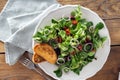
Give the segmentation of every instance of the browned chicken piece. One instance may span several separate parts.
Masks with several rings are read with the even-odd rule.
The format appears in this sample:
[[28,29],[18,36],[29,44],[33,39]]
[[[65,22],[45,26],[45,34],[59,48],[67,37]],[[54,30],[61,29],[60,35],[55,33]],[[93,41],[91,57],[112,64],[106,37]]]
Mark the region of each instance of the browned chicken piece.
[[47,61],[52,64],[55,64],[57,59],[57,56],[53,48],[49,45],[45,43],[40,43],[42,44],[36,44],[34,47],[34,52],[38,54],[40,56]]
[[32,57],[32,61],[37,64],[38,63],[45,61],[45,59],[44,59],[36,53],[34,53]]

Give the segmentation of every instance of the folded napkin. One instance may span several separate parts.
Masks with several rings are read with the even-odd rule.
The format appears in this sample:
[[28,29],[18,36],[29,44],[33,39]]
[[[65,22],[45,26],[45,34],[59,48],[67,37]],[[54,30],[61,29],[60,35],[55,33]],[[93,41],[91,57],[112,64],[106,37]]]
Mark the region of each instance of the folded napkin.
[[60,7],[60,3],[59,5],[55,0],[8,0],[8,1],[5,7],[1,13],[0,18],[0,41],[1,39],[4,43],[5,41],[5,50],[6,64],[7,62],[10,66],[11,65],[15,64],[21,55],[26,51],[32,53],[32,37],[34,30],[38,23],[38,22],[42,20],[42,16],[46,15],[48,13],[52,10],[57,8]]

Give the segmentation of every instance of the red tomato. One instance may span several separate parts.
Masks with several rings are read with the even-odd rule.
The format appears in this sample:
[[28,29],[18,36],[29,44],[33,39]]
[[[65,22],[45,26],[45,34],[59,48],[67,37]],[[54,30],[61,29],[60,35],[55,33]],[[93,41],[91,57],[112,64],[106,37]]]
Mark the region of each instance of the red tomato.
[[68,28],[66,29],[65,30],[67,35],[70,35],[70,29]]
[[77,20],[72,20],[72,24],[76,25],[78,22]]

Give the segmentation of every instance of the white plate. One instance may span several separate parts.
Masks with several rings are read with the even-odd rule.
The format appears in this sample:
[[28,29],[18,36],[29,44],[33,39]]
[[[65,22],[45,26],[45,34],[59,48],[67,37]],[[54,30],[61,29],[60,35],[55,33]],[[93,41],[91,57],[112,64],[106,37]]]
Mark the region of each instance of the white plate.
[[[80,73],[80,75],[77,75],[74,73],[72,71],[66,74],[67,73],[63,73],[62,77],[58,78],[59,77],[55,77],[57,76],[52,72],[57,69],[57,66],[55,65],[50,64],[47,62],[40,63],[39,66],[41,68],[45,71],[44,72],[58,80],[84,80],[96,74],[103,66],[106,61],[110,51],[110,39],[108,30],[105,24],[102,19],[94,12],[87,8],[83,7],[81,7],[82,15],[84,19],[85,17],[88,21],[92,21],[94,24],[95,25],[99,22],[100,22],[104,23],[104,27],[105,26],[100,32],[100,35],[103,36],[107,36],[107,40],[105,42],[103,47],[98,50],[95,56],[97,59],[98,60],[94,60],[90,63],[84,67]],[[71,12],[72,11],[78,6],[76,5],[67,5],[63,6],[57,9],[51,11],[47,14],[45,14],[45,17],[44,15],[42,21],[40,21],[34,33],[35,33],[40,29],[46,26],[46,25],[50,25],[51,23],[51,19],[59,19],[64,16],[65,16],[69,17]],[[33,47],[35,43],[33,40]]]

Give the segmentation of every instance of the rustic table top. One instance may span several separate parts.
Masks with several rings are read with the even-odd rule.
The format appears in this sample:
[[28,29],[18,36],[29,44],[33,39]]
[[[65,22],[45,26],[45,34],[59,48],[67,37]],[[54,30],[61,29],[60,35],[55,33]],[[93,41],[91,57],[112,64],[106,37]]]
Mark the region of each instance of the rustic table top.
[[[105,22],[109,30],[111,39],[111,51],[107,61],[103,67],[97,74],[87,80],[117,80],[118,78],[118,74],[120,70],[120,38],[120,25],[119,27],[120,21],[120,0],[59,0],[57,1],[64,5],[69,4],[76,4],[81,5],[87,7],[91,9],[100,15],[101,17]],[[1,52],[4,52],[4,43],[2,42],[0,42],[0,80],[43,80],[42,76],[41,76],[35,72],[26,68],[22,65],[19,63],[14,64],[16,65],[10,66],[5,63],[5,54]],[[7,1],[8,0],[0,0],[0,11],[1,11]]]

